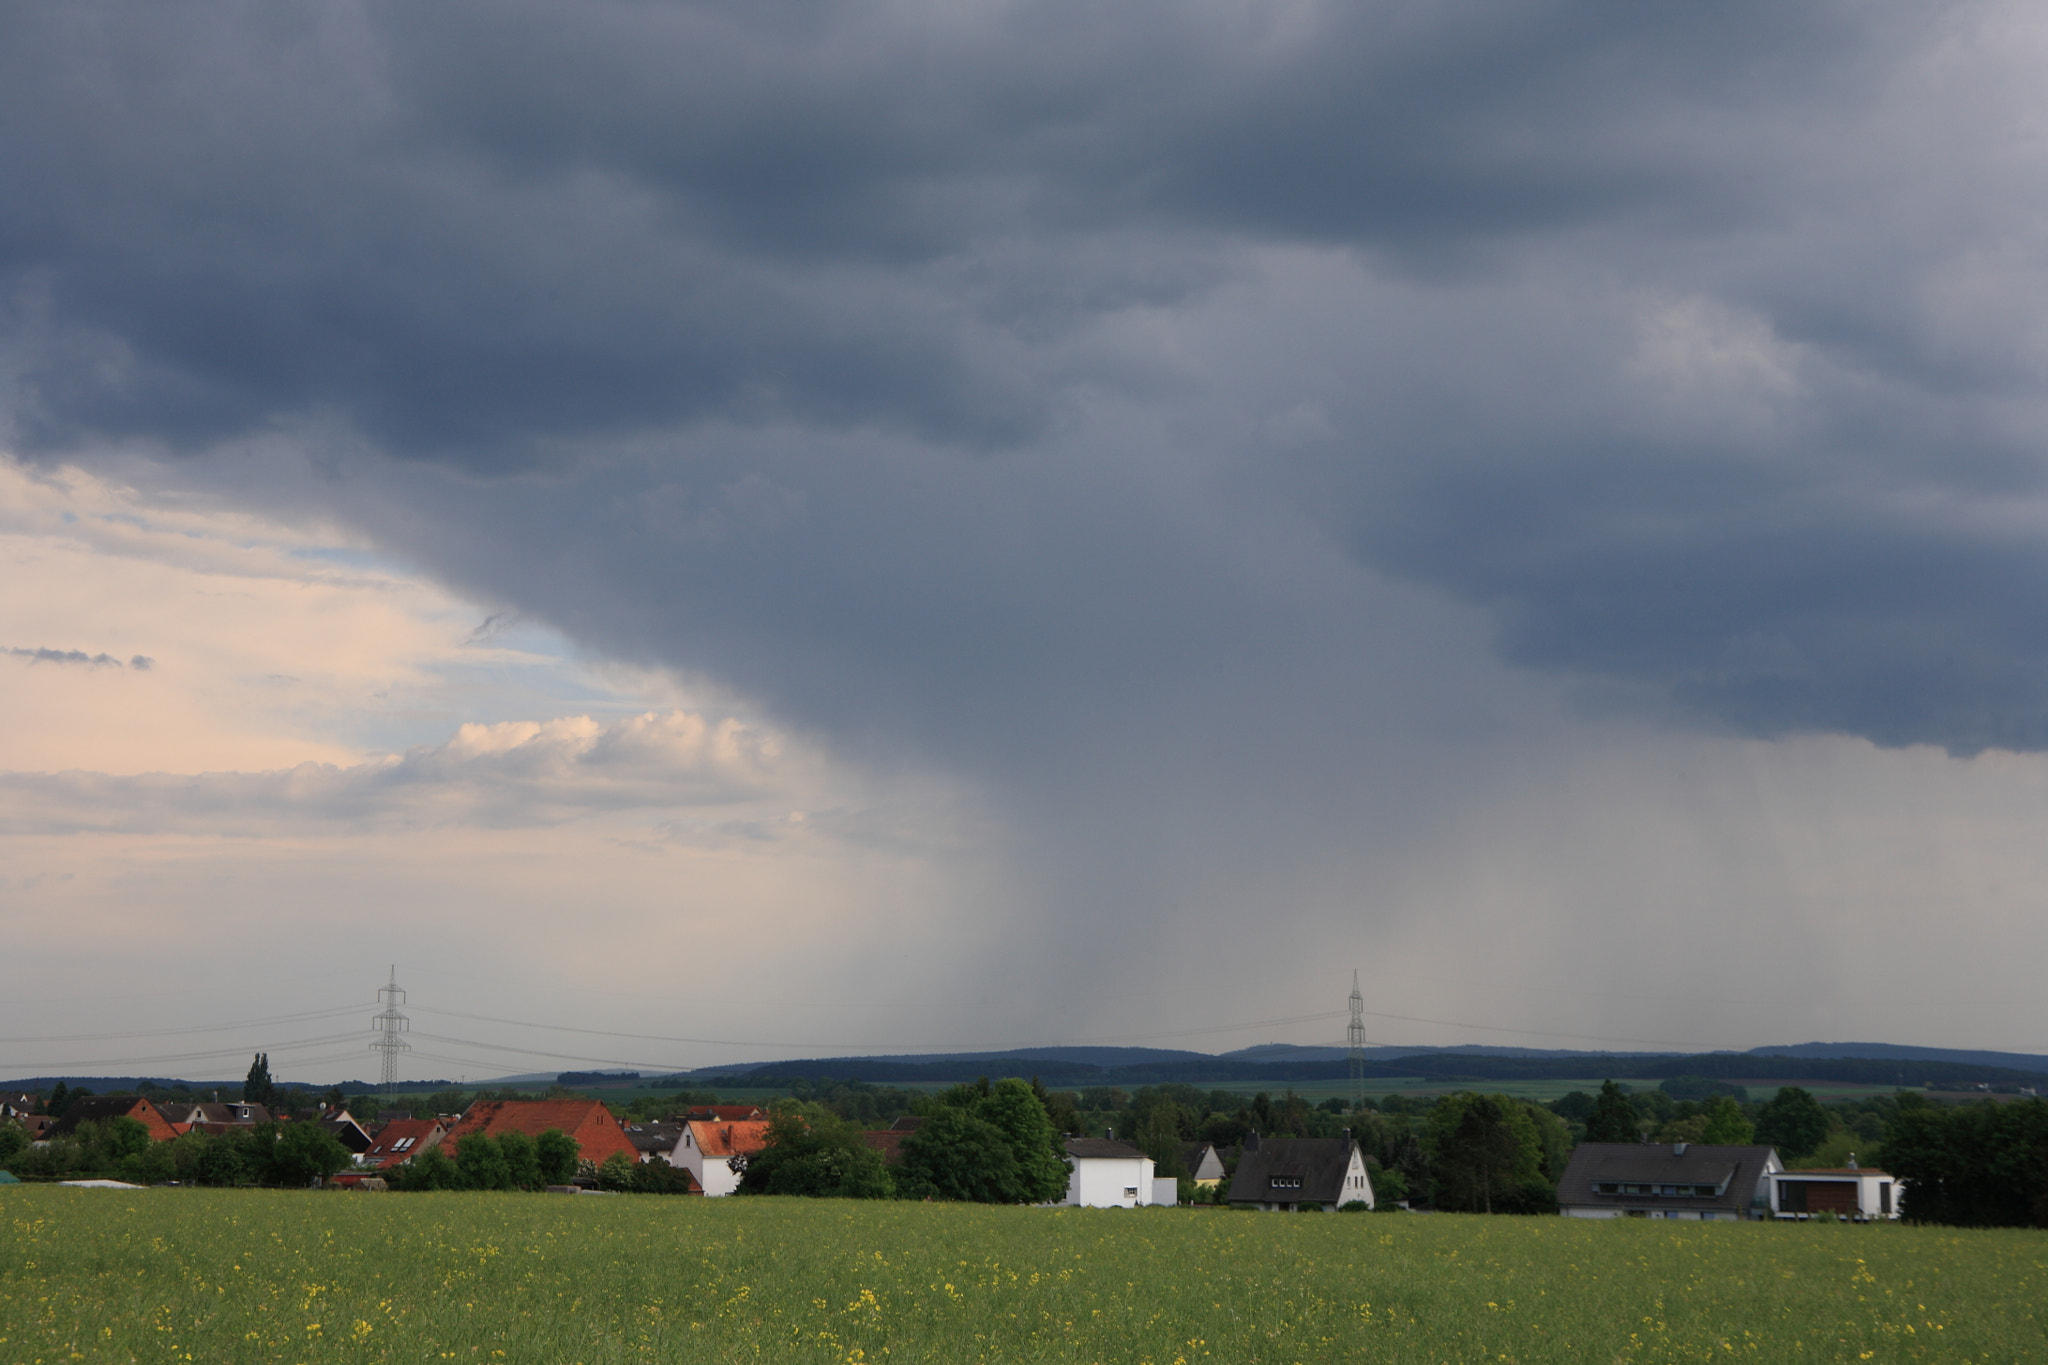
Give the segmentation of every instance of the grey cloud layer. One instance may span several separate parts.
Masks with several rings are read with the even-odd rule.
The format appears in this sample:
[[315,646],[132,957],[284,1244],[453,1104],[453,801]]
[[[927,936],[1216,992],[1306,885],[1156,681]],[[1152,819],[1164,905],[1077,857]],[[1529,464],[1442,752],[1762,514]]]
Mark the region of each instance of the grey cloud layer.
[[1891,744],[2048,747],[2048,587],[2038,516],[2045,279],[2035,234],[2046,170],[2019,132],[2039,111],[2024,37],[1993,4],[1909,17],[1850,5],[1070,4],[332,6],[315,18],[251,6],[10,9],[0,68],[5,413],[17,448],[47,457],[131,439],[189,453],[297,440],[338,483],[326,495],[440,570],[620,655],[708,669],[817,724],[1053,773],[1085,772],[1109,744],[1137,767],[1213,733],[1231,772],[1265,754],[1340,772],[1357,759],[1358,675],[1411,642],[1424,678],[1437,645],[1353,574],[1358,565],[1448,593],[1484,612],[1508,661],[1598,683],[1611,704],[1680,712],[1753,734],[1844,730]]
[[429,828],[474,825],[508,828],[554,824],[605,810],[738,810],[747,802],[805,792],[813,770],[786,755],[779,741],[731,721],[712,723],[689,712],[643,714],[608,726],[582,716],[547,722],[464,726],[452,741],[353,767],[311,763],[276,772],[116,775],[86,772],[0,774],[0,828],[7,833],[118,831],[259,835],[294,829]]
[[76,649],[64,650],[48,648],[5,647],[0,653],[10,657],[24,660],[32,664],[52,663],[98,667],[130,668],[144,672],[154,666],[154,659],[140,654],[130,657],[126,662],[103,652],[91,654]]

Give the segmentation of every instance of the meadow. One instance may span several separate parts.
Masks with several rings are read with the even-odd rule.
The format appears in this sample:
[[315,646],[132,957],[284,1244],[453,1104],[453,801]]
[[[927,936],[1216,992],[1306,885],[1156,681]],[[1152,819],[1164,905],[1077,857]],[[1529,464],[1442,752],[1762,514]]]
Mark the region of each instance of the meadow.
[[2047,1359],[2048,1237],[2039,1232],[1838,1225],[1697,1224],[1433,1215],[1283,1215],[1195,1209],[1103,1211],[824,1201],[473,1194],[422,1195],[0,1186],[0,1364],[142,1361],[798,1362],[1102,1361],[1128,1365],[1350,1361],[2036,1361]]

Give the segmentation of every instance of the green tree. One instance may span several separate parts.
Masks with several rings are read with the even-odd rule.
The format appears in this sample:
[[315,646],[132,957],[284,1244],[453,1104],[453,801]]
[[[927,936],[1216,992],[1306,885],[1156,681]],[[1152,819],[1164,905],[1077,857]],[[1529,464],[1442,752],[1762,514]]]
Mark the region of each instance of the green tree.
[[1622,1088],[1612,1078],[1604,1082],[1586,1121],[1586,1142],[1619,1143],[1637,1142],[1642,1139],[1636,1112]]
[[1060,1198],[1068,1188],[1069,1172],[1063,1149],[1044,1106],[1030,1084],[1014,1077],[998,1081],[974,1111],[1001,1131],[1010,1145],[1022,1184],[1021,1200],[1041,1204]]
[[17,1123],[0,1124],[0,1163],[4,1163],[29,1146],[30,1140],[25,1130]]
[[1780,1089],[1759,1113],[1754,1128],[1754,1141],[1775,1147],[1786,1160],[1800,1159],[1816,1151],[1828,1135],[1830,1126],[1827,1115],[1813,1095],[1801,1087],[1788,1086]]
[[71,1092],[65,1081],[59,1078],[44,1105],[45,1113],[52,1118],[62,1117],[72,1098]]
[[1886,1169],[1903,1183],[1903,1216],[1910,1220],[1964,1226],[2048,1226],[2048,1101],[2032,1099],[2004,1105],[1995,1102],[1949,1107],[1903,1103],[1888,1129],[1884,1147]]
[[100,1126],[99,1155],[106,1164],[118,1163],[145,1150],[152,1142],[146,1125],[131,1117],[122,1114]]
[[640,1164],[623,1152],[614,1152],[598,1167],[598,1182],[601,1189],[620,1193],[631,1192],[635,1187],[636,1167]]
[[146,1141],[143,1147],[120,1160],[116,1168],[119,1178],[136,1184],[151,1185],[166,1183],[177,1178],[177,1164],[169,1142]]
[[897,1188],[902,1195],[988,1203],[1017,1203],[1025,1199],[1026,1185],[1008,1136],[999,1127],[960,1106],[944,1106],[902,1143],[902,1162],[897,1174]]
[[1428,1142],[1434,1178],[1432,1196],[1435,1205],[1449,1210],[1475,1212],[1518,1211],[1527,1200],[1527,1187],[1542,1183],[1542,1141],[1525,1107],[1506,1096],[1464,1093],[1441,1098],[1428,1118]]
[[1179,1107],[1170,1101],[1159,1101],[1140,1111],[1133,1135],[1134,1144],[1154,1161],[1157,1176],[1186,1176],[1181,1132]]
[[251,1174],[241,1143],[218,1137],[196,1134],[205,1141],[193,1157],[193,1178],[199,1184],[213,1186],[232,1186],[242,1184]]
[[474,1190],[505,1190],[512,1188],[512,1171],[498,1142],[488,1134],[480,1131],[461,1137],[454,1161],[463,1188]]
[[262,1105],[268,1108],[274,1108],[276,1101],[276,1089],[271,1077],[266,1053],[256,1053],[252,1061],[242,1090],[242,1102]]
[[1749,1145],[1754,1139],[1754,1126],[1733,1097],[1725,1094],[1708,1099],[1703,1117],[1705,1121],[1700,1141],[1707,1144],[1728,1145]]
[[894,1193],[893,1184],[880,1154],[861,1141],[858,1128],[819,1106],[784,1102],[774,1108],[763,1149],[751,1156],[739,1187],[745,1193],[818,1197],[885,1198]]
[[311,1123],[289,1123],[274,1126],[266,1155],[264,1178],[267,1183],[288,1186],[303,1186],[322,1179],[352,1164],[352,1156],[342,1144],[323,1128]]
[[549,1185],[562,1185],[570,1183],[575,1176],[580,1149],[576,1141],[563,1130],[552,1128],[542,1132],[536,1142],[536,1158],[542,1183]]
[[461,1189],[463,1185],[462,1176],[454,1162],[437,1146],[417,1155],[402,1169],[399,1179],[400,1189],[420,1192]]
[[538,1190],[543,1183],[535,1139],[526,1134],[514,1131],[508,1131],[500,1135],[497,1140],[501,1156],[506,1164],[510,1189]]

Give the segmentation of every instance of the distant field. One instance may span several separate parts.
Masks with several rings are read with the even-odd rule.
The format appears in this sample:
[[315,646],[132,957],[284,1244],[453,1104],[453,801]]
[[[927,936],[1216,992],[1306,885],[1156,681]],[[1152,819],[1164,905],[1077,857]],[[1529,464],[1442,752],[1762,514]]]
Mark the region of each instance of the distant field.
[[1889,1226],[1648,1223],[1410,1215],[1279,1215],[1210,1210],[1083,1211],[783,1200],[468,1194],[406,1195],[180,1190],[100,1191],[0,1186],[0,1361],[325,1361],[624,1362],[654,1360],[848,1362],[1091,1361],[1187,1365],[1197,1362],[1871,1360],[2038,1360],[2047,1355],[2048,1241],[2038,1232],[1957,1232]]

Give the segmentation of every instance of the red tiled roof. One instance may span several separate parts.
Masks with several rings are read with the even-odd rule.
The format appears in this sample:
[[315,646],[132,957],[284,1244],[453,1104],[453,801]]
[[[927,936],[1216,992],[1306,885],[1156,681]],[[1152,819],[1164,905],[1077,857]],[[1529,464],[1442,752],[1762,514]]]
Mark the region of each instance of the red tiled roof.
[[901,1144],[911,1133],[893,1130],[867,1131],[858,1134],[863,1143],[881,1154],[886,1165],[897,1165],[901,1159]]
[[769,1121],[763,1119],[730,1123],[695,1121],[688,1124],[697,1146],[706,1157],[729,1157],[735,1155],[750,1155],[765,1148]]
[[372,1144],[363,1154],[364,1162],[381,1170],[399,1165],[436,1145],[443,1131],[438,1120],[407,1119],[394,1121],[381,1128]]
[[480,1101],[472,1105],[450,1130],[442,1145],[450,1156],[456,1155],[462,1136],[481,1131],[493,1135],[516,1131],[534,1138],[551,1129],[558,1129],[577,1141],[581,1159],[601,1163],[615,1152],[623,1152],[629,1160],[637,1161],[638,1153],[615,1118],[600,1101],[566,1099],[535,1101]]

